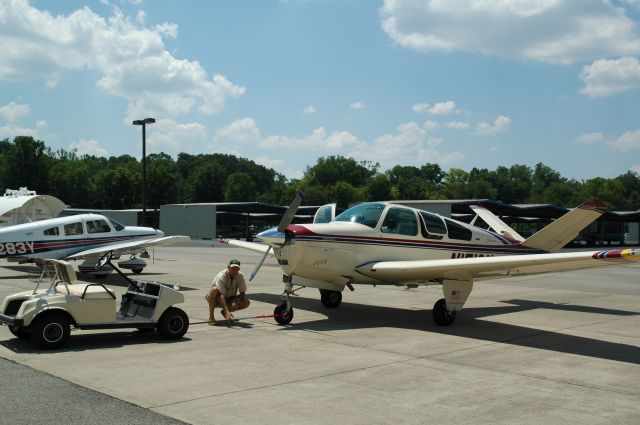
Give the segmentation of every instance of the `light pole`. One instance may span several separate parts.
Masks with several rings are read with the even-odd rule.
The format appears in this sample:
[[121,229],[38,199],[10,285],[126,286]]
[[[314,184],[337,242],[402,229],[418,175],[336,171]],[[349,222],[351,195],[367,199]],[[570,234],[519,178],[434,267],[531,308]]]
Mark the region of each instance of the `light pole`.
[[142,225],[146,227],[146,124],[152,124],[156,122],[155,118],[146,118],[142,120],[135,120],[131,123],[134,125],[142,125],[142,153],[143,175],[143,185],[142,196],[143,206]]

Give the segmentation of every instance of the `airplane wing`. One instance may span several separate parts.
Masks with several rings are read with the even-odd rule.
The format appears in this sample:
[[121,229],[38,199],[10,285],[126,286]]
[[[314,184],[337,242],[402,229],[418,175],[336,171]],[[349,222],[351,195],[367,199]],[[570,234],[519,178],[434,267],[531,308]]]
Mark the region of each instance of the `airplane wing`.
[[93,248],[76,253],[67,257],[74,260],[99,257],[106,253],[111,251],[115,255],[139,253],[150,247],[185,242],[190,240],[190,237],[186,236],[167,236],[167,237],[139,240],[108,244],[95,248]]
[[518,255],[436,260],[370,262],[357,267],[356,271],[364,275],[378,279],[382,282],[394,283],[413,282],[424,282],[444,279],[461,280],[474,280],[536,274],[559,271],[627,263],[634,260],[640,260],[640,248],[618,250],[569,252],[565,253]]
[[[220,239],[219,242],[242,248],[247,249],[264,254],[266,253],[269,248],[269,245],[258,243],[248,242],[239,240],[231,239]],[[269,250],[270,256],[274,256],[273,250]]]

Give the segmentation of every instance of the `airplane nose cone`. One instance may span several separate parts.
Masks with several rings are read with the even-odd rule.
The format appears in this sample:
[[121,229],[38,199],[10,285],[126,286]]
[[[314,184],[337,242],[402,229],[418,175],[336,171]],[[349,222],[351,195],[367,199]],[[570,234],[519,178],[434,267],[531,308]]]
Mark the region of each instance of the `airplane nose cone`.
[[158,229],[156,229],[156,233],[158,237],[164,237],[165,235],[166,234],[162,231]]
[[273,228],[264,231],[256,235],[256,238],[261,241],[271,245],[276,244],[282,244],[285,239],[285,235],[277,230],[277,228]]

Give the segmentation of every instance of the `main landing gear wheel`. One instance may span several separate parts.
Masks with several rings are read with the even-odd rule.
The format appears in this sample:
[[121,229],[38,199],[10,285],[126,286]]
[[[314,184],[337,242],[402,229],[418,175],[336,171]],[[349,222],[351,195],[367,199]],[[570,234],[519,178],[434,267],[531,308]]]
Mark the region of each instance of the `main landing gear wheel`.
[[342,293],[339,291],[326,290],[320,289],[321,299],[322,304],[327,308],[337,308],[341,304],[342,298]]
[[275,307],[274,312],[275,317],[274,318],[277,323],[281,325],[287,325],[292,321],[294,313],[293,308],[291,308],[287,312],[287,303],[283,303]]
[[442,326],[449,326],[454,322],[456,315],[456,311],[448,311],[446,307],[446,303],[444,298],[437,301],[434,305],[432,312],[433,319],[437,325]]

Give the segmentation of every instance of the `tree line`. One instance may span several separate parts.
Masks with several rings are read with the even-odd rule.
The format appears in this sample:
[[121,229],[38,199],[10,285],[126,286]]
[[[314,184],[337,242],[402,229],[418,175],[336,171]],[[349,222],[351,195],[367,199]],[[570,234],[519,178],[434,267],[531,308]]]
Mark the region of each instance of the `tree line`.
[[[419,167],[398,165],[381,172],[379,164],[341,156],[320,157],[313,166],[307,167],[301,179],[288,179],[280,173],[247,159],[225,154],[179,154],[175,160],[165,153],[147,155],[147,207],[152,209],[164,204],[180,203],[257,201],[286,206],[299,190],[304,188],[306,205],[320,205],[336,201],[341,208],[352,202],[384,200],[439,199],[490,199],[510,203],[547,203],[567,207],[573,207],[588,199],[597,198],[607,203],[612,210],[638,210],[640,206],[640,175],[632,170],[614,178],[597,178],[582,180],[564,178],[560,173],[541,163],[532,168],[526,165],[499,166],[494,170],[473,168],[469,172],[456,167],[445,171],[437,164],[427,163]],[[107,158],[90,155],[78,155],[76,151],[53,150],[42,141],[29,136],[18,136],[11,140],[0,140],[0,189],[26,187],[39,193],[56,196],[69,205],[78,208],[121,209],[142,207],[142,163],[130,155],[112,156]]]

